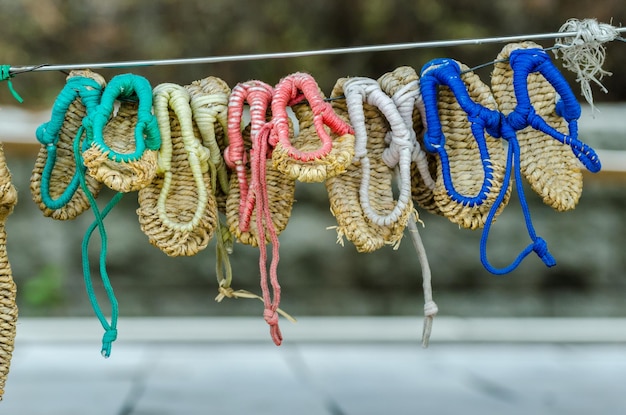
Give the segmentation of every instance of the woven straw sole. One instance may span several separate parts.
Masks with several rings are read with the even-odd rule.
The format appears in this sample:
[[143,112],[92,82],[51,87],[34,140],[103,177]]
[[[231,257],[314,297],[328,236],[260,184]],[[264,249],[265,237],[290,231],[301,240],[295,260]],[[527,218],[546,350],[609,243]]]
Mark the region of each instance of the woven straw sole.
[[[61,196],[76,173],[76,166],[73,148],[73,144],[78,130],[82,125],[82,121],[86,114],[86,109],[79,98],[70,104],[60,131],[57,143],[57,151],[55,165],[51,173],[49,191],[52,198],[57,199]],[[49,209],[42,200],[41,185],[42,176],[48,155],[48,150],[44,144],[39,150],[32,173],[30,181],[30,188],[32,199],[46,217],[50,217],[56,220],[71,220],[90,208],[89,200],[80,186],[66,205],[58,209]],[[104,86],[105,82],[102,76],[87,70],[71,71],[67,79],[78,76],[91,78]],[[87,188],[96,198],[101,188],[101,184],[87,173],[85,177]]]
[[[328,127],[324,127],[333,139],[332,149],[330,153],[323,158],[310,161],[295,160],[289,156],[286,148],[279,141],[273,151],[272,158],[275,168],[292,179],[304,182],[322,182],[327,178],[335,176],[344,172],[354,156],[354,135],[350,134],[339,136],[331,131]],[[292,145],[300,151],[309,152],[319,149],[321,144],[314,125],[314,115],[310,107],[305,104],[297,104],[292,107],[295,115],[299,122],[299,132],[291,141]]]
[[[183,141],[180,123],[178,116],[173,110],[169,109],[170,134],[172,146],[171,165],[171,180],[167,194],[163,194],[165,178],[159,174],[151,184],[139,190],[138,195],[139,208],[137,212],[141,229],[148,237],[151,244],[170,256],[189,256],[194,255],[207,246],[215,231],[217,224],[217,208],[208,170],[202,174],[202,185],[207,192],[207,202],[202,206],[197,206],[200,199],[198,185],[190,166],[189,150]],[[164,205],[165,214],[159,211],[159,198],[165,198]],[[200,215],[196,219],[197,223],[193,223],[195,215],[200,211]],[[197,129],[193,136],[200,137]],[[162,133],[162,139],[165,140],[166,135]],[[187,124],[192,125],[191,118]],[[191,115],[190,108],[187,115]]]
[[[362,180],[362,170],[361,163],[357,161],[349,165],[345,173],[327,179],[325,183],[329,198],[331,211],[337,220],[338,242],[344,236],[355,245],[358,252],[372,252],[386,245],[397,245],[402,238],[404,230],[413,210],[412,203],[408,204],[398,221],[388,226],[381,226],[374,223],[365,215],[361,206],[359,194]],[[394,173],[382,160],[382,154],[386,146],[384,138],[388,128],[380,111],[375,107],[364,103],[363,108],[365,116],[368,140],[366,147],[368,156],[370,160],[371,176],[369,186],[370,204],[374,210],[382,215],[390,213],[396,205],[391,185]],[[347,122],[349,122],[348,110],[345,100],[335,100],[332,104],[337,114]],[[338,80],[333,90],[333,96],[343,96],[343,85],[347,79],[343,78]]]
[[[157,151],[146,149],[140,159],[128,162],[117,162],[108,158],[108,152],[102,150],[95,142],[83,154],[84,163],[90,175],[110,188],[119,192],[127,192],[136,191],[150,184],[156,175],[157,165]],[[103,132],[103,138],[106,145],[115,152],[123,154],[129,154],[135,151],[135,128],[137,121],[137,113],[138,103],[125,101],[120,104],[118,112],[106,125]]]
[[[531,127],[527,127],[517,132],[517,138],[520,145],[520,170],[535,192],[541,196],[544,203],[559,211],[564,211],[574,209],[582,193],[583,179],[580,164],[569,146],[565,145],[548,135]],[[517,104],[513,86],[513,71],[507,60],[512,51],[519,48],[542,48],[533,41],[506,45],[498,56],[492,75],[492,89],[500,111],[506,115],[513,111]],[[528,78],[528,89],[531,102],[536,112],[540,116],[551,126],[560,132],[568,134],[567,122],[555,113],[556,91],[540,73],[531,73]]]
[[6,164],[2,144],[0,144],[0,399],[2,399],[11,361],[14,344],[18,314],[18,309],[16,303],[16,286],[13,280],[11,267],[8,258],[6,248],[7,244],[5,224],[8,216],[12,211],[17,201],[17,192],[11,181],[11,176]]
[[[272,219],[272,223],[277,235],[281,233],[287,226],[291,213],[294,201],[295,187],[295,181],[276,169],[270,158],[266,162],[266,183],[268,195],[269,207]],[[248,230],[242,232],[240,225],[239,209],[240,205],[240,192],[237,175],[231,173],[230,189],[226,203],[226,217],[229,230],[239,242],[255,247],[259,245],[259,236],[256,220],[257,211],[253,208]],[[248,150],[250,145],[250,129],[248,125],[243,132],[243,138]],[[271,243],[269,232],[266,232],[266,243]],[[251,177],[248,165],[247,180],[251,184]]]
[[[438,110],[445,139],[445,149],[449,159],[451,179],[456,191],[460,194],[469,197],[476,196],[479,192],[484,180],[483,164],[477,143],[471,131],[471,124],[465,112],[460,106],[451,90],[446,86],[439,86]],[[434,190],[434,198],[442,214],[454,223],[468,229],[483,228],[490,210],[503,186],[505,170],[505,152],[502,140],[494,138],[485,133],[485,139],[493,171],[493,176],[486,199],[479,205],[473,206],[466,206],[453,200],[449,194],[444,184],[441,160],[437,158],[437,172],[436,186]],[[495,111],[496,105],[489,87],[482,82],[477,75],[472,72],[464,72],[470,70],[466,65],[460,64],[462,73],[461,78],[466,85],[470,96],[475,102]],[[508,202],[511,189],[507,189],[506,195],[497,213],[501,212]]]

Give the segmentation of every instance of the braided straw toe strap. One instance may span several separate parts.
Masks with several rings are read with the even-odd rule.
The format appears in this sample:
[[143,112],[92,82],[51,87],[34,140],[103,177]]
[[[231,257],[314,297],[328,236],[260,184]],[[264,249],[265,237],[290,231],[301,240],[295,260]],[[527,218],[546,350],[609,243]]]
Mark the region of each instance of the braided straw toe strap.
[[424,106],[421,94],[418,75],[412,67],[401,66],[379,78],[380,88],[391,97],[405,123],[410,130],[413,143],[411,174],[412,197],[415,203],[422,208],[432,213],[441,215],[441,212],[435,201],[433,190],[436,185],[434,178],[437,170],[437,161],[434,155],[425,151],[423,147],[424,119]]
[[543,198],[544,203],[559,211],[571,210],[575,207],[582,193],[582,174],[580,170],[580,162],[591,172],[598,172],[602,166],[594,150],[578,139],[578,127],[577,122],[581,112],[580,105],[564,77],[553,64],[548,54],[538,45],[532,42],[506,45],[498,56],[492,76],[492,86],[495,98],[509,125],[516,131],[521,153],[520,158],[520,168],[524,177],[529,181],[533,190]]
[[[495,102],[488,87],[464,65],[450,59],[436,59],[428,63],[422,68],[421,83],[421,90],[424,103],[427,127],[424,137],[425,148],[438,156],[438,171],[435,192],[435,199],[443,214],[451,221],[463,227],[473,229],[483,227],[489,211],[503,185],[505,157],[503,142],[493,137],[499,137],[500,115],[497,111]],[[508,197],[501,205],[502,209],[508,201]]]
[[184,87],[166,82],[157,86],[154,90],[154,112],[157,119],[161,136],[161,145],[158,155],[158,176],[151,184],[139,190],[139,206],[138,213],[142,230],[149,238],[149,242],[170,256],[193,255],[206,247],[215,230],[217,219],[217,210],[209,175],[209,151],[194,134],[189,93]]
[[[272,122],[274,127],[272,143],[275,148],[272,155],[273,162],[277,169],[293,179],[305,182],[322,182],[327,178],[343,173],[352,161],[354,148],[354,138],[351,126],[335,114],[330,103],[326,102],[314,78],[309,74],[298,72],[283,78],[275,88],[272,104]],[[300,124],[298,136],[292,142],[287,111],[287,106],[292,106]]]
[[[369,219],[374,223],[380,226],[387,226],[400,221],[405,223],[412,210],[410,174],[410,167],[412,154],[415,144],[414,133],[411,137],[411,129],[407,127],[392,99],[382,91],[378,82],[369,78],[358,77],[348,79],[344,85],[344,92],[351,122],[355,131],[355,162],[360,162],[362,171],[362,181],[359,195],[362,209]],[[364,102],[377,108],[384,117],[389,125],[385,138],[389,145],[380,156],[382,161],[391,169],[397,168],[399,179],[399,195],[394,208],[383,215],[372,208],[370,201],[370,181],[379,179],[372,176],[371,162],[367,152],[368,134],[363,106]],[[391,180],[385,183],[372,183],[373,186],[392,186]],[[392,175],[388,175],[387,179],[392,179]]]
[[[93,112],[99,103],[105,80],[99,75],[87,70],[83,71],[72,71],[68,77],[66,84],[56,99],[52,108],[51,119],[37,128],[36,136],[41,145],[31,177],[30,188],[33,199],[45,216],[60,220],[73,219],[89,208],[89,202],[79,185],[78,171],[73,154],[73,141],[82,139],[83,131],[82,122],[87,113]],[[88,177],[87,182],[92,194],[97,195],[101,186],[95,179]]]
[[221,204],[225,210],[225,203],[229,190],[229,181],[228,172],[222,154],[228,143],[227,134],[228,101],[231,92],[229,86],[221,79],[214,77],[208,77],[194,82],[186,87],[190,91],[192,116],[194,123],[202,139],[203,145],[209,150],[210,156],[209,162],[211,169],[215,169],[216,175],[211,178],[217,182],[213,187],[219,208]]
[[[149,81],[141,76],[130,74],[122,74],[113,78],[104,90],[100,104],[93,113],[88,115],[83,122],[87,130],[87,139],[90,146],[83,154],[84,163],[91,175],[115,191],[122,192],[136,191],[152,182],[157,170],[157,151],[160,146],[160,136],[156,119],[152,114],[152,90]],[[118,99],[122,102],[116,115],[110,119],[114,109],[114,103]]]
[[14,344],[18,314],[18,309],[16,303],[16,286],[13,280],[11,267],[7,255],[7,236],[5,226],[7,219],[17,202],[17,191],[11,182],[11,176],[5,160],[2,144],[0,144],[0,399],[2,399],[11,361]]

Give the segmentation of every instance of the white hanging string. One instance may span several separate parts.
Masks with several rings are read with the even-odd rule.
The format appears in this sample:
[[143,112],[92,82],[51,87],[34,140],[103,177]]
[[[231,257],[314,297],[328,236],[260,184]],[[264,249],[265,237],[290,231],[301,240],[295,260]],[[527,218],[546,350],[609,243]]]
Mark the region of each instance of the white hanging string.
[[[428,48],[433,48],[488,44],[493,43],[504,43],[528,40],[567,38],[581,36],[578,31],[561,32],[495,37],[434,41],[415,42],[390,44],[301,51],[270,53],[248,54],[187,58],[152,60],[141,60],[110,62],[50,65],[46,64],[26,66],[11,66],[8,71],[11,76],[26,72],[71,70],[88,68],[95,69],[141,67],[172,65],[221,63],[227,62],[294,58],[325,55],[351,54],[358,53],[392,51]],[[617,33],[626,33],[626,28],[614,28]]]
[[606,52],[604,43],[610,42],[618,38],[620,31],[609,24],[598,23],[595,19],[580,20],[576,19],[570,19],[558,30],[569,33],[574,32],[575,36],[564,38],[557,38],[554,53],[557,58],[561,55],[563,67],[577,74],[577,81],[581,86],[582,94],[593,110],[595,110],[590,82],[592,81],[600,87],[603,92],[609,92],[600,81],[604,76],[613,74],[603,69]]

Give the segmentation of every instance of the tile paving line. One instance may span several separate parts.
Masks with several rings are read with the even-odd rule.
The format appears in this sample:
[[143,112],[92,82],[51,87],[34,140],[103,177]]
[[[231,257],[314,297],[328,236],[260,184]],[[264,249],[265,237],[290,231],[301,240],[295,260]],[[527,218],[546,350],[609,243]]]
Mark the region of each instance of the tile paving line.
[[[435,319],[432,343],[496,342],[521,343],[626,343],[626,318],[459,318],[442,316]],[[120,318],[118,343],[222,343],[226,342],[251,343],[268,341],[267,329],[260,319],[251,317],[189,318],[149,318]],[[355,343],[415,343],[419,345],[422,325],[421,317],[299,317],[298,323],[285,325],[283,332],[288,343],[336,343],[340,342]],[[100,326],[92,317],[78,318],[20,318],[18,322],[16,342],[18,347],[20,343],[57,342],[91,342],[100,338]]]

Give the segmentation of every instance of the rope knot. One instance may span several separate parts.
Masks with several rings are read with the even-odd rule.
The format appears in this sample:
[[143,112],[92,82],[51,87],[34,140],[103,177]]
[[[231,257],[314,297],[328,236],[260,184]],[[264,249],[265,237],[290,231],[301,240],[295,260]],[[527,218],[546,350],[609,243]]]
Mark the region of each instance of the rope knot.
[[427,317],[434,317],[439,312],[437,304],[434,301],[430,300],[431,301],[427,301],[424,305],[424,315]]
[[112,344],[117,338],[117,329],[110,328],[105,331],[103,336],[102,343],[102,356],[106,358],[110,357],[111,350]]
[[220,286],[218,288],[218,293],[219,293],[216,299],[217,302],[221,302],[224,298],[236,298],[235,292],[233,288],[231,287]]
[[279,321],[279,317],[277,312],[276,311],[269,308],[266,308],[263,313],[263,316],[266,322],[271,326],[277,326]]
[[279,320],[277,312],[274,309],[266,308],[263,314],[266,321],[270,327],[270,334],[273,341],[275,345],[280,346],[282,343],[283,338],[278,324],[278,320]]
[[523,113],[517,110],[512,112],[505,116],[505,118],[508,124],[514,131],[518,131],[523,129],[529,125],[528,117],[528,113]]
[[534,241],[532,249],[539,256],[546,266],[551,267],[556,265],[556,261],[549,251],[548,249],[547,242],[543,238],[539,237]]

